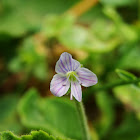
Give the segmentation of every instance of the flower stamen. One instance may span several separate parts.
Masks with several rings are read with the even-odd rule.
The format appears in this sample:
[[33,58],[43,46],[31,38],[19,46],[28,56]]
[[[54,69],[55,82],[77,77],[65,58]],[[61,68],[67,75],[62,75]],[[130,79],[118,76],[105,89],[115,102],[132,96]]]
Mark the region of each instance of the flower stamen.
[[68,73],[67,71],[66,77],[69,78],[70,81],[74,81],[73,82],[78,80],[77,77],[77,73],[74,71],[69,71]]

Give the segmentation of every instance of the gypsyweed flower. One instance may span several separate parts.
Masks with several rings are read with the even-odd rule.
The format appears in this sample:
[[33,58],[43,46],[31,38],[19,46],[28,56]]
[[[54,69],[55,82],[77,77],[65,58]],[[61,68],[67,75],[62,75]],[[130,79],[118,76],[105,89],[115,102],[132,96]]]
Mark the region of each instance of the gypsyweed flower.
[[72,100],[74,96],[77,101],[78,99],[79,103],[82,99],[82,92],[81,85],[85,87],[88,87],[96,84],[97,82],[97,78],[95,74],[86,68],[81,67],[81,65],[79,62],[72,58],[71,54],[65,52],[61,54],[60,58],[57,62],[55,68],[55,70],[57,74],[54,75],[50,85],[50,89],[52,93],[56,96],[60,97],[67,93],[68,89],[71,88],[70,99]]

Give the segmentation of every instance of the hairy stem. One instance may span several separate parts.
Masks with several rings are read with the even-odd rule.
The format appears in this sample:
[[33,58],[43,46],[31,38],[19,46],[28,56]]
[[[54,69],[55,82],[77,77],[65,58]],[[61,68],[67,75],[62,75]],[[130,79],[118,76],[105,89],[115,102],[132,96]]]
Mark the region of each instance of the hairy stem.
[[139,82],[140,82],[140,78],[138,78],[136,79],[127,81],[121,80],[113,83],[107,84],[106,85],[102,87],[98,87],[92,90],[95,90],[93,91],[105,90],[111,88],[115,88],[113,87],[124,85],[131,84],[135,84]]
[[137,78],[137,79],[125,81],[123,80],[115,81],[117,82],[107,84],[103,86],[99,86],[95,88],[92,89],[92,92],[87,93],[85,97],[86,98],[87,98],[91,95],[93,95],[93,92],[97,91],[106,90],[119,86],[123,85],[134,84],[138,84],[136,83],[140,82],[140,78]]
[[84,107],[82,102],[79,102],[75,100],[75,102],[78,114],[80,119],[81,125],[82,130],[83,138],[82,140],[90,140],[89,130],[86,116]]

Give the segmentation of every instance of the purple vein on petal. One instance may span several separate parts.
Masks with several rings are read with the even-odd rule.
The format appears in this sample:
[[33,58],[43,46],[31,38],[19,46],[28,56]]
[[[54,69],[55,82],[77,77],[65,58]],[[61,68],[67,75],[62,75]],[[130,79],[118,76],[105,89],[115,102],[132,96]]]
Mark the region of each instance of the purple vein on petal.
[[75,72],[75,62],[73,60],[74,66],[73,64],[73,69]]
[[63,71],[65,73],[66,73],[62,68],[60,64],[59,65],[59,66],[62,72]]
[[61,59],[60,60],[62,66],[66,71],[67,72],[68,71],[65,67]]
[[70,70],[72,70],[71,59],[70,55],[69,57],[70,65]]
[[69,69],[66,58],[66,54],[65,56],[65,60],[68,71],[69,71]]
[[78,77],[84,80],[96,82],[96,80],[86,79],[87,78]]
[[55,81],[63,78],[67,78],[65,77],[57,77],[59,78],[55,79]]
[[80,96],[78,92],[76,84],[74,83],[75,88],[78,95],[79,100],[80,98]]
[[55,94],[56,97],[58,93],[62,88],[64,86],[61,86],[57,91]]
[[54,88],[59,84],[66,80],[66,78],[64,78],[64,79],[57,83],[53,84],[53,87],[51,88]]
[[[79,74],[85,74],[87,72],[82,72],[78,71]],[[88,75],[87,73],[86,75]]]
[[79,62],[75,60],[75,64],[77,64],[73,67],[75,67],[74,72],[77,68],[78,70],[78,67],[81,65],[78,64]]
[[78,75],[80,75],[80,77],[93,77],[95,75],[84,75],[80,72],[77,72]]
[[73,70],[76,70],[78,68],[78,64],[75,69]]

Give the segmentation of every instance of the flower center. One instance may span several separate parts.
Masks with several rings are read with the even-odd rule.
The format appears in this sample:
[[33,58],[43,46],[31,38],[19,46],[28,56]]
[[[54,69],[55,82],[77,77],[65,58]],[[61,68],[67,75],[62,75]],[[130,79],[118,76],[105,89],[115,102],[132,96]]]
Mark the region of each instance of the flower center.
[[69,80],[72,81],[76,81],[77,80],[76,76],[77,78],[77,73],[74,71],[69,71],[69,73],[68,71],[66,75],[68,79],[69,76]]

